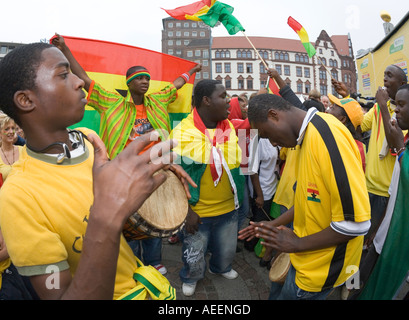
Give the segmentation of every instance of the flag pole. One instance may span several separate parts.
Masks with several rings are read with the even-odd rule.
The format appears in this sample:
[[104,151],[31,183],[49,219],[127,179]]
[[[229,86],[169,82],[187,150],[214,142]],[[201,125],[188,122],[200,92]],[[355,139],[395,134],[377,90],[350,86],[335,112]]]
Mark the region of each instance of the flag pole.
[[331,78],[331,80],[335,80],[332,75],[328,68],[326,66],[323,62],[321,58],[318,56],[317,57],[320,61],[322,66],[324,66],[324,67],[330,76]]
[[[244,36],[245,36],[247,40],[253,48],[255,51],[257,55],[262,62],[268,71],[269,68],[267,64],[263,58],[261,56],[259,52],[256,48],[252,42],[243,30],[242,32]],[[267,81],[266,88],[268,88],[269,81]],[[276,82],[276,81],[274,78],[273,80]],[[270,77],[269,78],[270,80]]]

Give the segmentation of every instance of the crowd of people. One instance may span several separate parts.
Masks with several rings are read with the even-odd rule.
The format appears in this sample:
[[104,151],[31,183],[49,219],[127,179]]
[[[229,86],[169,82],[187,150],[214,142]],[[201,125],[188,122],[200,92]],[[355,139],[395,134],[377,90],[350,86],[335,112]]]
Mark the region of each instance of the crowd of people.
[[[244,241],[245,248],[260,256],[260,267],[274,268],[273,261],[282,253],[289,254],[291,263],[284,282],[272,282],[269,299],[326,299],[335,288],[343,287],[343,299],[393,299],[409,270],[409,248],[404,229],[407,222],[404,197],[408,184],[409,163],[406,131],[409,127],[409,91],[406,74],[396,65],[385,69],[384,88],[378,89],[376,104],[366,113],[342,83],[333,79],[332,84],[339,96],[322,97],[315,90],[303,104],[274,68],[267,71],[280,89],[279,95],[269,94],[264,87],[256,95],[230,97],[222,84],[215,80],[202,80],[194,87],[191,113],[175,127],[171,127],[167,108],[176,98],[177,93],[202,66],[196,65],[159,92],[149,94],[150,73],[144,66],[131,66],[125,75],[129,91],[126,97],[107,90],[90,78],[75,58],[61,36],[57,34],[51,44],[40,43],[25,45],[12,51],[0,63],[1,148],[0,153],[1,190],[0,195],[0,299],[175,299],[175,291],[165,276],[167,271],[162,262],[162,239],[155,237],[139,240],[126,239],[122,231],[127,220],[166,179],[165,171],[172,171],[183,184],[189,204],[185,225],[169,242],[181,242],[181,261],[183,265],[179,273],[184,296],[193,296],[198,282],[204,278],[207,271],[233,281],[240,275],[232,268],[238,241]],[[99,135],[86,128],[66,129],[82,120],[85,104],[95,109],[102,118]],[[370,132],[368,143],[364,139],[364,132]],[[154,147],[161,152],[150,152]]]

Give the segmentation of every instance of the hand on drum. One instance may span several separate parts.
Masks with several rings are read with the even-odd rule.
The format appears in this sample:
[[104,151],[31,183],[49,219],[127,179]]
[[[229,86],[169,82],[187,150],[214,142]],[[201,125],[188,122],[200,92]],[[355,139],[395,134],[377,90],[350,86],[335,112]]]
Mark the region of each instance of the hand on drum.
[[97,207],[100,215],[104,213],[108,222],[124,224],[131,214],[137,211],[148,197],[166,180],[166,174],[153,174],[169,165],[175,158],[174,153],[171,151],[178,141],[170,140],[159,143],[160,147],[162,151],[156,154],[156,159],[152,159],[150,153],[146,152],[140,155],[139,154],[151,141],[155,141],[158,135],[155,131],[138,138],[134,141],[115,158],[111,162],[108,158],[105,146],[101,139],[96,134],[90,134],[87,139],[94,145],[93,186],[94,199],[93,208]]
[[272,221],[266,221],[262,222],[250,222],[249,226],[239,231],[239,239],[249,241],[255,237],[264,239],[261,244],[267,247],[270,247],[276,250],[282,252],[291,253],[297,251],[297,244],[300,238],[298,238],[292,230],[283,226],[275,227]]
[[182,183],[184,187],[186,194],[189,200],[191,196],[189,189],[189,184],[195,188],[197,188],[197,184],[193,181],[191,177],[186,173],[182,167],[176,164],[171,164],[168,169],[174,173],[179,179]]

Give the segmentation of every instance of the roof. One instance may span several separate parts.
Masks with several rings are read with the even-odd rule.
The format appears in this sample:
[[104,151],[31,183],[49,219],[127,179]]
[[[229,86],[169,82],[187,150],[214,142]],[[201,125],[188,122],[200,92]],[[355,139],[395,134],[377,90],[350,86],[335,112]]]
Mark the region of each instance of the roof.
[[[302,44],[300,40],[266,37],[249,37],[250,40],[258,50],[266,49],[271,50],[279,50],[297,52],[305,52],[305,49]],[[212,47],[214,50],[221,49],[251,49],[253,48],[249,42],[246,37],[238,37],[213,37],[213,43]]]
[[[264,49],[281,51],[300,52],[305,53],[305,49],[300,40],[269,37],[249,37],[250,40],[258,50]],[[244,37],[237,36],[235,37],[214,37],[212,47],[214,50],[221,49],[252,49],[250,42]],[[349,40],[348,35],[335,35],[330,38],[335,45],[339,54],[342,55],[349,55]],[[315,42],[311,42],[314,46]]]

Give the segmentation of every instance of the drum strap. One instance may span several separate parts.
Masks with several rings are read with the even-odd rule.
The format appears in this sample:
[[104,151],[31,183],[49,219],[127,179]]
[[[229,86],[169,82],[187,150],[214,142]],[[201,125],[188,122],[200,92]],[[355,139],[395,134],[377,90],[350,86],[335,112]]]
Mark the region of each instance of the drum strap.
[[142,262],[137,258],[135,257],[137,261],[137,265],[138,267],[134,274],[134,278],[137,282],[137,286],[122,296],[117,299],[120,300],[145,300],[149,299],[156,300],[176,300],[176,290],[172,287],[167,279],[157,270],[151,266],[144,266]]

